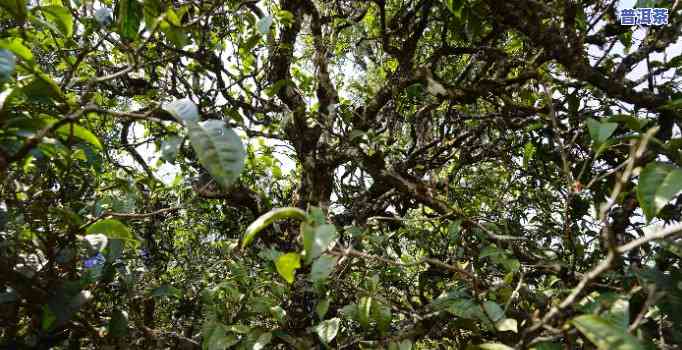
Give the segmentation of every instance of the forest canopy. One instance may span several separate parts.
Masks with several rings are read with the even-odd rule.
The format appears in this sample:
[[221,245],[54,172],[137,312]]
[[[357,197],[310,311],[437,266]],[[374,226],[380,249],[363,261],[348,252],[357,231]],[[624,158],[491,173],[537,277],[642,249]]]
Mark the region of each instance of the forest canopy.
[[[546,0],[0,0],[0,349],[474,349],[493,350],[524,349],[680,349],[682,345],[682,43],[682,1]],[[619,15],[627,7],[665,9],[667,24],[622,26]]]

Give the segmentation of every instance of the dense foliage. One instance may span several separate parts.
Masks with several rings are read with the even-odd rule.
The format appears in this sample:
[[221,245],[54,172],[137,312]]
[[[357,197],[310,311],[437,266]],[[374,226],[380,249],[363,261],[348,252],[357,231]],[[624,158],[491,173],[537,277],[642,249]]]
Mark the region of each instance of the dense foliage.
[[637,6],[669,9],[669,25],[647,27],[620,26],[616,11],[624,5],[612,0],[259,0],[0,0],[0,348],[19,349],[436,349],[679,349],[682,345],[682,91],[680,87],[682,12],[681,1],[639,1]]

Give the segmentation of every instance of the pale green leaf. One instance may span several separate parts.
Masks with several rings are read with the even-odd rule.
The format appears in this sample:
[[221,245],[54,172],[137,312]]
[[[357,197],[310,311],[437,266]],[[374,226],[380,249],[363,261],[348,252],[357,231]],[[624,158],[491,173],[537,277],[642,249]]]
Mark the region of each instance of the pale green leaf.
[[377,322],[377,327],[381,332],[385,332],[389,329],[392,319],[392,315],[391,308],[388,306],[378,302],[373,302],[371,306],[371,310],[372,318]]
[[408,339],[403,339],[398,345],[398,349],[401,350],[411,350],[413,347],[412,341]]
[[169,162],[173,162],[176,158],[179,150],[182,144],[183,138],[176,136],[170,136],[162,141],[161,146],[161,159]]
[[315,282],[321,281],[327,279],[329,275],[333,272],[336,265],[337,258],[333,256],[324,254],[317,259],[312,265],[310,275],[309,277],[310,281]]
[[537,149],[536,148],[533,143],[529,142],[527,142],[524,146],[523,160],[524,168],[524,169],[528,169],[528,166],[534,157],[535,154]]
[[73,34],[73,18],[71,14],[68,9],[62,6],[56,5],[51,5],[49,6],[44,6],[40,8],[42,12],[49,21],[53,23],[60,32],[66,37],[71,37]]
[[290,284],[294,282],[295,270],[301,267],[301,258],[299,254],[295,253],[287,253],[279,256],[275,262],[276,268],[279,274]]
[[340,318],[333,318],[333,319],[323,321],[313,328],[317,334],[324,343],[328,343],[332,341],[336,336],[340,327]]
[[490,319],[494,322],[496,322],[500,320],[504,317],[504,310],[496,303],[492,301],[485,301],[483,305],[483,307],[486,313]]
[[153,30],[153,29],[157,23],[160,16],[164,11],[163,5],[160,0],[143,0],[143,16],[146,28],[149,30]]
[[330,299],[326,298],[320,301],[316,306],[316,312],[319,318],[323,319],[327,312],[330,305]]
[[490,324],[488,317],[482,307],[471,299],[457,299],[448,302],[447,311],[451,313],[456,316],[466,319],[479,320],[487,324]]
[[363,328],[368,328],[369,326],[371,311],[372,304],[373,302],[372,297],[362,297],[357,305],[357,315],[356,313],[357,320]]
[[518,333],[518,324],[517,320],[510,318],[506,318],[498,321],[497,322],[495,326],[498,331],[511,331],[515,333]]
[[357,319],[358,309],[358,305],[354,303],[346,305],[339,310],[339,313],[345,317],[352,319]]
[[108,241],[108,237],[103,234],[89,234],[84,237],[90,251],[91,255],[93,255],[104,250],[107,245]]
[[230,187],[239,178],[244,166],[245,152],[244,147],[240,138],[232,129],[225,127],[225,122],[218,120],[210,120],[197,123],[191,122],[187,122],[191,144],[197,155],[201,164],[213,177],[219,185],[226,189]]
[[610,322],[624,330],[627,330],[630,322],[629,312],[629,301],[625,299],[619,299],[614,301],[609,310],[604,316]]
[[532,350],[561,350],[565,348],[561,345],[561,344],[549,342],[539,342],[529,349]]
[[238,337],[230,333],[225,325],[220,324],[216,324],[209,328],[210,332],[204,335],[204,341],[203,348],[207,350],[223,350],[227,349],[236,344],[240,341]]
[[261,34],[267,34],[273,22],[273,20],[272,16],[264,16],[258,20],[257,25],[258,29]]
[[0,49],[6,49],[10,51],[23,60],[29,62],[33,62],[33,55],[30,49],[23,44],[23,40],[19,38],[9,38],[0,40]]
[[184,98],[172,102],[163,106],[162,108],[169,113],[180,122],[199,122],[199,113],[198,108],[195,103],[188,98]]
[[321,255],[326,250],[329,248],[330,244],[334,242],[338,236],[334,225],[329,224],[325,224],[316,227],[312,230],[304,230],[304,240],[305,262],[310,263],[315,258]]
[[105,219],[97,222],[89,226],[86,231],[87,234],[102,234],[106,236],[110,239],[119,239],[129,241],[137,242],[136,238],[126,225],[117,220],[113,219]]
[[103,147],[98,137],[89,130],[79,125],[71,123],[73,124],[63,125],[56,130],[56,133],[61,136],[68,138],[72,135],[76,138],[88,143],[98,149],[102,151]]
[[241,334],[247,334],[251,332],[251,327],[245,325],[239,324],[235,324],[227,326],[227,330],[234,333]]
[[485,350],[513,350],[515,349],[511,347],[504,344],[498,343],[484,343],[484,344],[477,345],[478,349]]
[[627,331],[596,315],[583,315],[574,318],[571,322],[584,336],[597,346],[598,350],[643,350],[644,348],[634,336],[630,335]]
[[143,7],[138,0],[121,0],[118,4],[117,18],[118,30],[123,40],[132,41],[137,39],[140,26],[143,16]]
[[281,306],[277,305],[270,308],[269,310],[271,314],[277,321],[281,323],[285,321],[286,320],[285,318],[287,314],[286,310],[284,310]]
[[455,18],[460,19],[462,16],[462,12],[464,0],[443,0],[445,4],[448,9],[455,17]]
[[182,295],[182,291],[179,289],[169,285],[161,285],[151,291],[151,296],[156,298],[161,297],[167,297],[180,298]]
[[285,219],[296,219],[303,220],[306,216],[305,212],[300,209],[293,207],[288,207],[284,208],[276,208],[262,215],[248,226],[245,232],[245,235],[242,242],[242,249],[253,240],[257,234],[275,221]]
[[24,22],[27,16],[27,0],[0,0],[0,8],[3,8],[13,15],[15,19],[19,22]]
[[0,82],[9,79],[12,75],[15,69],[16,65],[16,59],[13,53],[6,49],[0,49]]
[[596,145],[602,144],[611,136],[618,126],[617,123],[606,122],[602,123],[594,119],[590,118],[587,121],[588,130],[593,141]]
[[638,200],[646,216],[648,221],[651,221],[658,213],[678,192],[682,191],[682,168],[662,163],[649,163],[641,172],[639,178],[639,182],[637,186],[637,194]]
[[267,332],[260,334],[256,340],[251,348],[251,350],[260,350],[265,349],[267,345],[271,342],[272,338],[272,333],[268,332]]
[[102,8],[97,9],[94,14],[94,17],[97,22],[102,26],[106,27],[113,22],[113,15],[111,9],[106,7],[102,7]]

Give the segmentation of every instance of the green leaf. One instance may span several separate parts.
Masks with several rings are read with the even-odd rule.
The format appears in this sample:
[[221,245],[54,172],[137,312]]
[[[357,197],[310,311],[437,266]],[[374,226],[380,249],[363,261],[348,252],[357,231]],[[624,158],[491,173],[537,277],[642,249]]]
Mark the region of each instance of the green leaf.
[[143,16],[146,28],[152,31],[161,14],[164,12],[162,4],[160,0],[143,0]]
[[246,247],[255,237],[258,233],[274,222],[275,220],[290,219],[298,219],[303,220],[306,216],[305,212],[300,209],[293,207],[288,207],[284,208],[276,208],[262,215],[248,226],[245,232],[245,235],[242,242],[242,248]]
[[113,15],[111,9],[106,7],[102,7],[102,8],[97,9],[94,14],[94,17],[96,21],[100,26],[107,27],[112,23],[113,19]]
[[312,230],[308,229],[303,231],[303,240],[305,255],[305,260],[306,264],[310,263],[315,258],[321,255],[336,239],[338,237],[335,226],[330,224],[325,224],[318,226]]
[[357,319],[358,309],[358,305],[354,303],[346,305],[339,310],[339,313],[345,317],[352,319]]
[[265,93],[268,97],[272,97],[276,95],[279,91],[287,85],[290,81],[288,80],[283,79],[278,81],[273,84],[268,86],[264,91]]
[[336,336],[340,327],[340,318],[331,318],[333,319],[323,321],[313,328],[317,334],[324,343],[328,343],[332,341]]
[[622,114],[618,114],[608,118],[608,121],[612,122],[616,122],[621,124],[627,127],[632,130],[636,131],[640,131],[651,121],[645,118],[638,118],[632,115]]
[[11,38],[5,39],[0,40],[0,49],[6,49],[10,51],[23,60],[29,62],[33,62],[33,55],[30,49],[23,44],[23,40],[19,38]]
[[161,146],[161,159],[166,161],[171,162],[175,161],[178,152],[182,144],[183,138],[176,136],[170,136],[162,141]]
[[504,312],[502,308],[496,303],[492,301],[485,301],[483,305],[483,307],[486,313],[490,319],[494,322],[496,322],[500,320],[504,317]]
[[18,22],[23,23],[27,16],[27,0],[0,0],[0,6],[6,10],[13,15]]
[[294,282],[295,270],[301,267],[301,256],[296,253],[288,253],[282,255],[278,257],[275,263],[278,273],[290,284]]
[[247,345],[247,349],[254,350],[260,350],[265,349],[267,345],[271,342],[272,338],[272,333],[268,332],[260,333],[260,331],[255,331],[251,334],[249,334],[249,338],[253,338],[251,337],[257,336],[257,337],[253,343],[248,346]]
[[630,322],[629,313],[629,301],[625,299],[616,299],[613,303],[607,313],[605,313],[604,318],[611,322],[615,325],[619,327],[623,330],[627,330]]
[[135,238],[133,234],[126,225],[117,220],[113,219],[105,219],[97,222],[89,226],[86,231],[87,234],[102,234],[106,235],[110,239],[119,239],[127,241],[133,241],[134,243],[138,243],[137,239]]
[[230,187],[239,177],[244,166],[245,152],[241,139],[233,130],[225,127],[225,123],[220,120],[209,120],[199,123],[187,122],[190,140],[200,162],[204,167],[213,177],[219,185],[226,189]]
[[6,49],[0,49],[0,82],[7,80],[11,77],[15,69],[16,65],[16,59],[13,53]]
[[449,312],[456,316],[466,319],[479,320],[488,324],[490,323],[485,313],[481,306],[472,300],[468,299],[458,299],[456,300],[450,301],[447,310]]
[[96,252],[102,252],[106,248],[108,241],[107,235],[102,234],[87,234],[84,238],[89,247],[91,255],[98,253]]
[[287,313],[286,312],[281,306],[277,305],[272,307],[268,310],[270,313],[278,322],[283,323],[286,321],[286,317]]
[[530,142],[528,142],[524,145],[523,162],[524,169],[528,169],[528,167],[534,156],[536,152],[536,147]]
[[228,330],[226,326],[222,324],[215,322],[211,322],[210,324],[204,327],[204,340],[203,349],[208,350],[224,350],[238,343],[239,343],[240,339],[236,336],[232,334]]
[[187,34],[183,28],[172,24],[174,18],[178,17],[170,7],[166,12],[166,20],[162,21],[159,25],[160,30],[165,34],[166,38],[172,42],[176,47],[181,48],[188,44],[189,38],[188,40]]
[[443,0],[445,4],[448,9],[455,17],[455,18],[460,19],[462,15],[463,3],[465,2],[461,0]]
[[392,315],[391,308],[388,306],[377,302],[373,302],[371,306],[371,310],[372,318],[376,321],[378,329],[382,332],[388,331],[392,320]]
[[113,261],[120,257],[123,251],[123,247],[125,242],[119,239],[111,239],[113,240],[108,240],[108,242],[107,247],[105,251],[106,259],[109,261]]
[[38,102],[50,103],[52,100],[63,101],[65,100],[63,93],[59,86],[54,81],[51,77],[43,73],[38,73],[31,82],[22,88],[22,90],[27,97],[31,100]]
[[511,331],[515,333],[518,333],[518,324],[517,320],[510,318],[506,318],[498,321],[495,325],[495,326],[497,330],[502,332],[507,331]]
[[357,306],[357,320],[363,328],[369,328],[370,317],[371,313],[372,301],[372,297],[362,297],[359,302]]
[[50,329],[54,324],[57,320],[57,317],[47,304],[43,306],[43,311],[41,321],[41,328],[45,331]]
[[479,258],[504,256],[505,254],[504,250],[500,249],[495,245],[491,244],[483,248],[479,254]]
[[330,305],[330,299],[326,298],[322,300],[316,305],[316,312],[319,318],[323,319],[327,312]]
[[601,145],[611,136],[618,126],[618,124],[614,123],[606,122],[602,123],[594,119],[590,118],[587,121],[588,130],[593,141],[596,145]]
[[408,339],[403,339],[398,345],[398,350],[411,350],[413,347],[412,341]]
[[172,286],[165,284],[164,284],[152,290],[150,294],[151,296],[156,298],[163,297],[168,297],[179,298],[183,295],[182,294],[181,290]]
[[136,0],[122,0],[118,2],[117,18],[118,30],[123,40],[134,41],[138,36],[138,32],[143,16],[143,6]]
[[518,259],[510,258],[504,258],[499,261],[500,264],[505,267],[506,270],[513,273],[519,271],[521,266],[520,262]]
[[227,330],[238,334],[247,334],[251,332],[251,328],[248,326],[240,324],[232,324],[234,325],[227,326]]
[[110,336],[111,335],[114,337],[125,337],[128,333],[128,314],[124,311],[119,310],[115,310],[113,313],[108,326]]
[[40,8],[42,12],[48,20],[56,25],[57,29],[67,38],[73,36],[73,18],[71,14],[68,9],[62,6],[54,5],[44,6]]
[[87,129],[75,123],[60,126],[56,131],[57,134],[63,137],[68,138],[72,135],[77,138],[88,143],[98,149],[102,151],[103,147],[97,136]]
[[461,233],[462,220],[455,220],[448,225],[448,236],[450,240],[457,240],[459,237],[460,231]]
[[548,342],[541,342],[536,344],[530,349],[533,350],[561,350],[565,348],[560,344]]
[[634,336],[630,335],[627,331],[596,315],[583,315],[574,318],[571,322],[584,336],[597,346],[598,350],[643,350],[644,348]]
[[258,29],[261,34],[267,34],[273,22],[273,20],[272,16],[264,16],[258,20],[257,25]]
[[291,25],[294,22],[295,18],[293,14],[289,11],[283,10],[278,10],[276,14],[277,19],[283,24],[289,26],[287,25]]
[[325,254],[319,257],[312,265],[310,274],[309,278],[313,283],[324,280],[333,272],[336,265],[337,258],[333,256]]
[[485,350],[512,350],[515,349],[504,344],[498,343],[485,343],[477,346],[478,349]]
[[649,163],[641,172],[639,178],[639,182],[637,186],[637,194],[638,200],[646,216],[648,221],[651,221],[658,213],[678,192],[682,190],[682,169],[671,165],[660,163]]
[[188,98],[176,100],[162,107],[166,111],[172,115],[175,119],[182,123],[189,122],[199,122],[199,113],[198,108],[195,103]]

